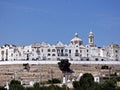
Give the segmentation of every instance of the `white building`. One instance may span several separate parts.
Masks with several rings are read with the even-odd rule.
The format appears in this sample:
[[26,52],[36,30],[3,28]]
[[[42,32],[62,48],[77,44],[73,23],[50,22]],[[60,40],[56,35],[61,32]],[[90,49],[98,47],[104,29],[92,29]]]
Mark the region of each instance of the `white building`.
[[71,40],[69,45],[63,44],[63,43],[59,41],[56,45],[51,45],[49,44],[44,42],[40,43],[33,43],[32,45],[26,46],[18,46],[6,44],[5,45],[0,47],[0,60],[4,61],[9,60],[42,60],[56,60],[65,59],[81,61],[92,61],[90,60],[97,61],[107,61],[105,60],[119,61],[120,59],[120,48],[118,44],[114,44],[104,47],[97,47],[94,43],[94,35],[91,31],[88,36],[88,44],[84,46],[83,43],[82,39],[79,38],[77,33],[75,33],[75,35],[73,39]]

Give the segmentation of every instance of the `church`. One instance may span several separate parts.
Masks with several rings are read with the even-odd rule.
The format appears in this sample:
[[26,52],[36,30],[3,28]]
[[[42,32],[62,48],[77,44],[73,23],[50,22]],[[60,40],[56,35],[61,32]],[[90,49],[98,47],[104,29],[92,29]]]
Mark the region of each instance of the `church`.
[[94,42],[94,35],[91,31],[88,36],[88,43],[87,45],[83,45],[83,43],[82,39],[79,38],[78,33],[75,33],[74,37],[70,42],[68,45],[61,42],[60,41],[58,42],[54,45],[52,45],[48,43],[44,42],[38,43],[34,43],[30,45],[26,46],[18,46],[14,45],[6,44],[0,47],[0,61],[18,61],[23,60],[21,61],[32,60],[36,61],[39,60],[48,60],[53,61],[63,59],[67,59],[73,61],[119,61],[120,59],[120,48],[118,44],[114,44],[102,47],[97,47]]

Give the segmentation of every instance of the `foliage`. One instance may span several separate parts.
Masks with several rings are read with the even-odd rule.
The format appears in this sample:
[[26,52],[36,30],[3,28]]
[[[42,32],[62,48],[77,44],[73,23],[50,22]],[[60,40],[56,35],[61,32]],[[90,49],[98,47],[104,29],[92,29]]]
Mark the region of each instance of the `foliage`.
[[10,83],[9,88],[9,90],[25,90],[25,88],[21,85],[20,81],[16,80],[12,80]]
[[116,90],[120,90],[120,87],[117,87]]
[[17,80],[11,80],[10,85],[17,84],[19,84],[20,86],[21,82]]
[[79,82],[80,86],[80,89],[83,90],[87,90],[87,89],[92,87],[94,84],[94,76],[93,78],[92,74],[88,73],[84,73],[86,74],[83,74],[83,77],[82,75]]
[[116,90],[116,83],[112,80],[107,80],[101,84],[102,90]]
[[[98,83],[94,82],[94,78],[93,78],[92,74],[88,73],[86,73],[82,75],[79,81],[74,81],[73,84],[74,90],[120,90],[120,87],[117,86],[116,81],[115,81],[112,79],[107,80],[102,83]],[[12,80],[9,85],[9,89],[10,88],[9,90],[67,90],[65,89],[70,90],[72,89],[70,89],[65,85],[64,85],[61,87],[57,85],[51,84],[53,85],[40,85],[40,83],[38,83],[38,82],[33,85],[33,87],[28,87],[24,88],[21,84],[20,81],[16,80]],[[5,88],[0,86],[0,90],[6,90]],[[55,83],[58,79],[55,78],[54,80],[53,78],[53,82],[55,80]]]
[[2,86],[0,86],[0,90],[8,90]]
[[74,88],[77,90],[79,90],[80,85],[79,82],[80,81],[75,81],[72,83]]
[[68,60],[69,59],[63,59],[59,62],[58,63],[59,68],[63,73],[68,72],[72,71],[70,69],[71,62],[70,64]]
[[[61,87],[57,85],[53,85],[53,84],[49,86],[42,86],[38,87],[38,83],[36,83],[34,87],[27,87],[26,90],[66,90],[66,86],[64,85]],[[67,86],[67,90],[69,90],[69,88]],[[37,86],[37,87],[36,88],[36,86]]]
[[61,83],[61,81],[59,79],[55,78],[51,79],[53,80],[48,80],[48,84],[54,84]]
[[68,87],[64,84],[63,83],[61,90],[69,90],[69,87]]
[[101,88],[101,84],[94,82],[94,85],[91,86],[90,90],[103,90]]
[[34,87],[26,87],[25,90],[34,90]]
[[39,90],[40,86],[41,85],[37,82],[32,86],[36,89],[34,90]]
[[60,87],[56,85],[51,85],[47,88],[50,90],[61,90],[61,87]]
[[75,81],[73,82],[73,86],[75,89],[76,90],[120,90],[120,86],[119,88],[116,84],[116,80],[112,79],[112,78],[108,80],[106,80],[102,83],[98,83],[94,82],[94,80],[93,76],[89,73],[85,73],[84,75],[83,73],[83,77],[82,75],[79,81]]
[[92,74],[88,73],[86,73],[82,75],[79,81],[75,81],[73,82],[73,86],[75,89],[76,90],[100,90],[100,88],[101,88],[99,84],[94,82],[94,76],[93,78]]

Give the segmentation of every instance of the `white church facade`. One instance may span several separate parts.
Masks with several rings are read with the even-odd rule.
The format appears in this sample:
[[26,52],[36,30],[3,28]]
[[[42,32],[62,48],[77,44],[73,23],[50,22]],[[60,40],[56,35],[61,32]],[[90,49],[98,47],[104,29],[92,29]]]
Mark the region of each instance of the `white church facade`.
[[63,43],[59,41],[56,45],[52,45],[48,43],[43,42],[41,43],[34,43],[30,45],[26,46],[20,46],[5,44],[5,45],[0,47],[0,61],[4,61],[27,60],[56,60],[65,59],[79,61],[120,61],[120,48],[118,44],[113,44],[108,46],[102,47],[97,47],[94,43],[94,35],[91,31],[88,36],[88,44],[84,46],[83,43],[82,39],[79,38],[77,33],[75,33],[75,35],[73,39],[71,40],[69,45],[63,44]]

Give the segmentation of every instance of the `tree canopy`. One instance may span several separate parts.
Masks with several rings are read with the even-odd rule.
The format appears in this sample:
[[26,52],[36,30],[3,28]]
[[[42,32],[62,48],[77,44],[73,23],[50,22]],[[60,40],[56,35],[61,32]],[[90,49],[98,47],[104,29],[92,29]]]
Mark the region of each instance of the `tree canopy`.
[[59,68],[63,73],[68,72],[72,71],[70,69],[71,62],[70,64],[68,60],[69,59],[63,59],[59,62],[58,63]]
[[9,88],[9,90],[25,90],[25,88],[21,85],[20,81],[16,80],[12,80],[10,83]]
[[86,73],[82,75],[79,81],[75,81],[73,82],[73,86],[75,89],[76,90],[101,90],[101,88],[99,84],[94,82],[94,78],[92,74],[88,73]]

